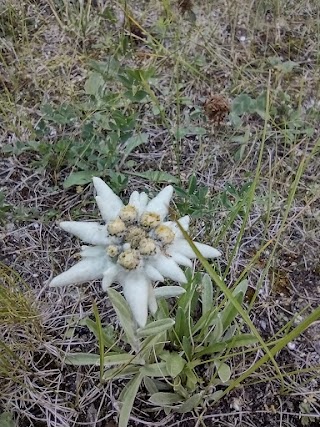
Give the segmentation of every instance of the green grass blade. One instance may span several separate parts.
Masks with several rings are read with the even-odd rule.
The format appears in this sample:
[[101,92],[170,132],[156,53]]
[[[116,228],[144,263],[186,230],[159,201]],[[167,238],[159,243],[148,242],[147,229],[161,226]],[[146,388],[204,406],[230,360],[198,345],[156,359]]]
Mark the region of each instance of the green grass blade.
[[119,427],[127,427],[129,421],[130,415],[134,402],[136,396],[142,380],[144,376],[139,373],[135,375],[132,379],[127,385],[124,391],[122,398],[122,407],[120,412],[119,421]]
[[100,357],[100,381],[102,381],[104,369],[104,364],[103,366],[104,360],[104,348],[105,350],[104,343],[103,331],[102,328],[101,321],[98,309],[96,304],[93,300],[93,311],[95,316],[98,334],[99,355]]
[[[216,401],[220,400],[224,396],[240,384],[250,375],[254,372],[264,364],[270,360],[270,354],[274,356],[280,351],[291,341],[292,341],[300,335],[315,321],[319,320],[320,316],[320,307],[318,307],[305,319],[295,328],[281,339],[262,357],[253,365],[246,371],[229,385],[229,387],[225,390],[223,392]],[[282,373],[280,378],[282,379]]]
[[180,226],[179,222],[177,222],[178,226],[184,237],[188,242],[198,258],[207,272],[210,276],[213,281],[225,295],[229,302],[233,304],[235,308],[250,328],[252,332],[256,337],[267,355],[272,362],[275,367],[278,374],[281,378],[281,372],[274,358],[269,349],[260,335],[258,331],[252,322],[248,314],[233,295],[229,288],[225,284],[223,280],[220,277],[214,270],[207,260],[203,257],[190,238],[187,232]]

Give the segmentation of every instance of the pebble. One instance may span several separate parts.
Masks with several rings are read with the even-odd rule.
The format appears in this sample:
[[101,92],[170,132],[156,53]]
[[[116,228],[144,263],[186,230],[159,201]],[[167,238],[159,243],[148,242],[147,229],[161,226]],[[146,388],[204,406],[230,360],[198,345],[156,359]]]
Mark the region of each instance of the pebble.
[[296,348],[296,346],[294,342],[290,342],[286,345],[288,346],[289,350],[295,350]]

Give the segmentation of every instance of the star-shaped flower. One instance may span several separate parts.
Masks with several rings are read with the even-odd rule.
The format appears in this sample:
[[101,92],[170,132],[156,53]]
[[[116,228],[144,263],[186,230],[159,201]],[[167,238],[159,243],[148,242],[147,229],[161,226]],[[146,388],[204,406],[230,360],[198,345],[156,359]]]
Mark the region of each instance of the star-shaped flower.
[[[197,258],[189,244],[184,238],[177,224],[170,221],[165,221],[173,191],[173,186],[166,186],[154,199],[149,200],[147,194],[135,191],[130,195],[129,204],[124,205],[120,198],[99,178],[94,177],[93,182],[97,193],[96,201],[105,224],[101,225],[97,222],[80,222],[68,221],[60,223],[61,228],[78,237],[84,242],[94,246],[82,246],[81,254],[82,260],[65,272],[54,278],[50,283],[50,287],[61,287],[66,285],[86,282],[92,280],[102,279],[102,287],[105,292],[112,283],[118,283],[122,285],[124,295],[139,326],[145,326],[148,315],[148,308],[153,315],[157,309],[157,305],[153,282],[162,282],[167,278],[180,283],[186,283],[186,277],[179,265],[192,267],[191,259]],[[220,256],[220,251],[204,244],[195,242],[197,248],[205,258],[212,258]],[[189,217],[185,216],[178,220],[183,229],[187,231],[189,224]]]

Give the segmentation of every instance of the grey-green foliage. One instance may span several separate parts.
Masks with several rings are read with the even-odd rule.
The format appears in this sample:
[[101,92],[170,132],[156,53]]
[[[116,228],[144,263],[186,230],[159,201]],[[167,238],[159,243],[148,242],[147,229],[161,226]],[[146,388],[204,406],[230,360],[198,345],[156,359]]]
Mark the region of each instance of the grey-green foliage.
[[187,190],[177,185],[175,186],[176,198],[176,205],[180,214],[183,215],[189,215],[195,218],[200,218],[203,220],[208,220],[212,225],[212,219],[216,212],[224,211],[229,214],[225,222],[227,226],[234,221],[234,218],[239,215],[243,216],[245,214],[247,207],[247,200],[252,182],[250,181],[246,182],[240,186],[236,187],[230,183],[226,182],[224,190],[217,194],[212,194],[207,186],[199,184],[195,175],[192,175],[189,179]]
[[[234,98],[231,108],[230,117],[231,122],[237,130],[237,134],[231,137],[231,141],[238,145],[238,149],[234,156],[236,160],[242,160],[245,154],[246,148],[253,142],[252,127],[249,123],[243,132],[245,118],[255,118],[256,130],[259,122],[262,127],[266,120],[273,126],[269,136],[274,140],[275,138],[285,144],[293,144],[303,136],[309,137],[313,135],[315,129],[314,124],[314,119],[309,122],[306,114],[302,112],[300,103],[280,86],[269,93],[269,100],[267,104],[267,92],[263,91],[257,96],[251,96],[247,93],[242,93]],[[298,67],[298,64],[292,61],[288,61],[282,62],[278,57],[269,57],[268,62],[269,66],[274,69],[279,78],[284,78]]]
[[[149,142],[149,134],[140,131],[138,119],[141,105],[150,102],[149,94],[144,88],[150,88],[155,77],[155,70],[151,68],[145,70],[125,68],[112,58],[109,62],[91,62],[91,71],[84,86],[84,93],[81,99],[76,100],[71,104],[58,105],[46,104],[42,106],[41,111],[42,117],[38,122],[34,131],[34,139],[24,143],[17,141],[14,145],[10,144],[5,145],[3,149],[5,153],[19,155],[29,151],[31,155],[33,168],[58,170],[68,167],[71,171],[64,184],[65,188],[89,183],[93,176],[102,176],[108,179],[109,183],[115,191],[120,191],[127,186],[128,177],[127,172],[132,173],[133,169],[137,166],[134,160],[129,158],[130,154],[140,146]],[[154,171],[145,171],[140,169],[138,172],[146,174],[145,178],[156,182],[169,181],[174,182],[175,178],[168,173],[164,176],[158,174]]]
[[8,412],[4,412],[0,414],[0,426],[3,427],[15,427],[17,426],[13,419],[12,414],[11,414]]
[[[235,348],[252,345],[257,341],[255,336],[241,332],[241,325],[237,321],[237,312],[231,301],[224,300],[213,285],[209,275],[197,273],[193,274],[187,269],[188,284],[184,285],[186,292],[177,299],[176,309],[172,313],[172,306],[163,298],[158,300],[159,307],[154,320],[149,322],[144,328],[134,329],[129,307],[123,297],[112,288],[107,292],[123,328],[124,334],[117,336],[112,332],[114,339],[110,340],[110,324],[108,328],[108,334],[97,330],[97,324],[91,320],[87,320],[87,325],[97,338],[103,336],[104,358],[104,367],[103,380],[107,381],[116,378],[132,378],[121,395],[122,409],[120,413],[120,426],[125,427],[137,392],[142,380],[150,395],[150,402],[168,412],[172,410],[181,413],[189,412],[199,406],[208,396],[209,384],[228,384],[232,374],[231,368],[228,362],[228,356]],[[99,364],[99,354],[76,353],[67,355],[66,361],[76,365]],[[234,297],[241,305],[247,288],[247,281],[243,281],[232,290]],[[198,367],[206,363],[210,365],[211,377],[206,380],[200,375]],[[125,352],[123,344],[129,345],[131,350]]]

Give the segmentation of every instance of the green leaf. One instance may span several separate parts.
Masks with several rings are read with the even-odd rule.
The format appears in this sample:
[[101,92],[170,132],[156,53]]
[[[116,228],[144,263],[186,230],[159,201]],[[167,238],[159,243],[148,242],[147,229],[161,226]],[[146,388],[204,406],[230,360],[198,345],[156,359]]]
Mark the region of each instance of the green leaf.
[[241,161],[243,158],[246,148],[246,146],[245,145],[241,145],[238,150],[234,153],[234,157],[236,161]]
[[210,402],[214,402],[219,400],[223,395],[223,390],[217,390],[217,391],[213,393],[209,396],[207,398]]
[[[94,365],[100,365],[100,356],[96,354],[88,353],[70,353],[66,355],[65,363],[77,366]],[[111,366],[131,363],[136,364],[140,364],[141,360],[133,355],[125,353],[117,353],[115,354],[107,355],[103,357],[103,366]]]
[[244,93],[236,97],[233,102],[232,107],[232,113],[233,113],[239,116],[246,113],[253,113],[255,110],[256,105],[256,101],[253,99],[248,95]]
[[141,362],[140,358],[136,357],[133,355],[125,353],[121,354],[117,353],[119,354],[108,355],[104,356],[103,363],[105,367],[117,365],[126,364],[141,364]]
[[[161,182],[168,183],[178,184],[179,182],[178,178],[175,177],[169,173],[161,171],[156,171],[150,170],[148,171],[139,173],[135,172],[134,171],[134,175],[145,179],[152,182],[161,183]],[[130,173],[132,173],[131,170]]]
[[168,304],[166,300],[162,298],[160,298],[158,302],[158,310],[156,314],[157,318],[158,319],[170,318],[169,308]]
[[152,104],[152,108],[151,111],[153,116],[157,116],[163,113],[164,112],[164,108],[158,105]]
[[158,388],[155,381],[152,379],[146,376],[145,376],[143,380],[145,386],[150,395],[152,395],[159,392]]
[[135,334],[131,312],[129,307],[126,301],[122,296],[122,295],[110,287],[107,292],[110,300],[116,312],[120,322],[125,332],[128,341],[134,350],[139,350],[139,342]]
[[132,317],[130,309],[126,301],[119,292],[118,292],[111,288],[110,287],[107,291],[110,300],[114,308],[117,313],[118,317],[125,320],[125,322],[131,321],[132,323]]
[[197,356],[200,357],[204,355],[210,355],[214,353],[219,353],[223,351],[223,350],[227,348],[227,344],[223,342],[216,342],[218,343],[214,343],[206,347],[201,346],[196,349],[195,351]]
[[156,354],[163,349],[164,346],[166,341],[166,334],[167,333],[163,332],[156,335],[151,335],[147,337],[143,341],[141,346],[140,355],[147,360],[149,359],[150,351],[156,351]]
[[242,334],[238,336],[236,336],[227,341],[224,341],[227,343],[227,347],[230,348],[240,347],[247,346],[254,344],[255,344],[259,341],[258,340],[253,334]]
[[299,63],[289,60],[290,61],[281,62],[277,64],[273,67],[279,70],[284,72],[285,73],[289,73],[297,66],[299,66]]
[[204,314],[209,311],[213,310],[213,287],[211,279],[209,275],[208,274],[204,274],[202,281],[202,286],[201,290],[202,298],[202,314]]
[[[183,399],[184,400],[188,398],[189,398],[189,393],[186,389],[181,383],[181,379],[180,376],[178,376],[174,378],[173,383],[173,391],[182,397]],[[171,388],[170,391],[172,390]]]
[[122,401],[122,407],[120,412],[119,421],[119,427],[127,427],[130,415],[134,402],[136,396],[141,383],[142,379],[143,378],[141,374],[137,374],[127,385],[124,391]]
[[146,376],[153,377],[164,377],[168,376],[168,373],[166,367],[166,362],[160,362],[152,364],[148,364],[140,368],[140,370],[141,374]]
[[237,329],[237,325],[234,323],[233,323],[225,330],[223,338],[223,341],[227,341],[232,340],[235,334]]
[[150,402],[156,405],[164,407],[165,406],[171,406],[175,404],[176,403],[181,402],[181,396],[175,393],[163,392],[157,392],[159,393],[154,393],[149,399]]
[[153,336],[166,331],[171,328],[175,323],[176,322],[172,319],[161,319],[150,323],[144,327],[137,330],[137,334],[140,338],[141,337]]
[[267,62],[272,66],[274,67],[275,66],[282,63],[282,61],[280,57],[276,56],[271,56],[267,58]]
[[[264,120],[268,115],[268,114],[266,110],[267,106],[267,93],[264,92],[259,95],[259,96],[256,100],[256,111]],[[249,128],[248,130],[248,134],[250,134]]]
[[149,138],[149,134],[145,133],[138,134],[131,137],[126,141],[124,150],[124,154],[127,156],[136,148],[142,144],[143,144],[147,143]]
[[235,112],[231,111],[229,114],[229,118],[231,122],[231,123],[234,127],[238,128],[242,125],[242,121],[240,117]]
[[58,107],[52,107],[52,105],[46,104],[44,105],[43,105],[41,109],[42,113],[44,113],[46,119],[58,124],[63,125],[65,125],[73,122],[77,119],[78,115],[78,112],[76,111],[74,106],[63,104],[65,105],[61,105]]
[[76,365],[74,366],[95,365],[99,365],[100,360],[99,355],[90,353],[71,353],[66,355],[65,362],[67,364]]
[[199,406],[200,403],[202,399],[202,394],[200,393],[196,393],[198,394],[195,394],[189,398],[182,404],[176,409],[176,412],[181,413],[185,413],[190,412]]
[[189,323],[187,317],[190,311],[192,312],[194,305],[197,305],[199,296],[197,290],[196,292],[197,286],[201,284],[202,275],[200,274],[191,272],[190,269],[186,269],[185,273],[187,278],[188,282],[184,287],[186,289],[186,293],[181,296],[178,301],[178,306],[182,308],[186,319],[187,323]]
[[[115,351],[121,351],[120,347],[114,345],[115,343],[115,338],[110,336],[113,331],[109,331],[105,326],[103,329],[102,327],[102,333],[103,345],[108,348],[113,347],[111,348]],[[98,329],[97,323],[92,320],[88,318],[86,319],[85,320],[85,324],[88,328],[95,336],[98,339],[99,330]]]
[[178,338],[181,340],[183,336],[189,336],[188,329],[187,318],[182,308],[180,307],[177,308],[176,315],[175,332]]
[[90,60],[90,66],[93,70],[102,75],[103,75],[105,81],[106,80],[112,80],[117,76],[119,72],[120,64],[118,60],[117,60],[113,57],[109,57],[108,61],[100,61]]
[[33,150],[35,151],[39,151],[29,143],[32,141],[28,141],[27,143],[22,143],[21,141],[17,140],[14,145],[10,144],[4,144],[1,149],[2,153],[9,154],[15,154],[19,156],[21,154],[27,151]]
[[206,332],[206,328],[211,325],[215,324],[216,319],[218,314],[216,308],[209,311],[208,311],[203,315],[200,318],[194,327],[193,326],[192,333],[194,334],[199,331],[201,331],[202,336],[203,335],[203,331]]
[[146,97],[147,98],[149,94],[145,91],[144,90],[140,90],[136,91],[136,92],[131,89],[132,90],[129,90],[124,93],[124,96],[128,98],[130,101],[135,102],[147,101]]
[[91,72],[88,78],[85,83],[84,87],[86,94],[91,95],[98,97],[102,95],[102,89],[105,83],[104,79],[100,73],[95,72]]
[[93,177],[99,175],[98,171],[86,170],[87,171],[72,172],[65,180],[62,186],[66,189],[76,185],[83,185],[87,184],[91,182]]
[[188,389],[189,390],[193,391],[196,387],[198,383],[198,379],[194,372],[192,368],[187,365],[184,370],[183,373],[186,375],[187,381],[186,385]]
[[221,314],[219,313],[212,323],[210,323],[210,326],[215,328],[211,331],[210,338],[210,343],[214,343],[220,340],[220,339],[223,334],[224,330],[223,323],[221,318]]
[[218,374],[219,377],[222,382],[225,383],[229,381],[231,376],[231,372],[230,368],[226,363],[222,362],[215,362],[216,367]]
[[126,365],[122,366],[117,366],[117,367],[105,370],[103,377],[103,381],[108,381],[113,379],[126,378],[131,377],[139,372],[139,366],[135,366],[131,365],[125,366]]
[[155,288],[155,297],[158,298],[169,298],[176,297],[180,296],[186,292],[185,289],[180,286],[168,286],[164,285],[166,286],[162,286]]
[[15,427],[16,425],[16,424],[13,419],[12,415],[8,412],[4,412],[0,414],[0,426],[3,427]]
[[195,193],[197,189],[197,179],[195,175],[193,174],[190,178],[188,184],[188,194],[191,195]]
[[[230,325],[238,313],[238,311],[235,307],[232,301],[229,301],[224,309],[221,313],[221,319],[223,326],[223,330],[225,331]],[[247,280],[243,280],[242,282],[238,284],[236,288],[233,290],[232,294],[238,303],[241,305],[243,301],[243,299],[247,290],[248,285],[248,281]]]
[[104,356],[104,341],[100,316],[98,309],[98,308],[95,302],[93,302],[93,311],[95,316],[97,328],[98,336],[99,349],[100,365],[100,382],[102,379],[103,374]]
[[180,374],[184,367],[186,363],[186,360],[181,357],[178,353],[175,352],[170,354],[166,361],[166,367],[169,374],[172,378],[174,378]]
[[182,339],[182,346],[183,350],[185,353],[187,359],[189,360],[193,359],[192,358],[193,349],[191,340],[185,336],[183,336]]

